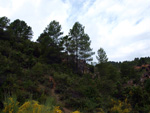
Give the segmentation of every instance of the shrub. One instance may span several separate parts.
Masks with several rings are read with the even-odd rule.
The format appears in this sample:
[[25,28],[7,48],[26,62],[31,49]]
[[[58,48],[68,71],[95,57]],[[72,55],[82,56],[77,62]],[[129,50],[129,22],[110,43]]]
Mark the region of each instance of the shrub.
[[112,99],[112,104],[111,102],[112,106],[110,109],[110,112],[113,113],[130,113],[132,109],[131,110],[131,105],[127,103],[127,99],[124,100],[126,101],[122,101],[118,100],[116,101]]
[[19,102],[17,102],[16,98],[9,97],[11,98],[7,98],[4,103],[4,108],[3,112],[6,113],[17,113],[18,111],[18,106]]
[[[16,98],[15,98],[9,97],[11,98],[7,98],[4,103],[4,107],[3,112],[6,113],[63,113],[63,112],[60,108],[59,106],[54,106],[54,100],[51,98],[50,97],[47,101],[50,101],[45,103],[47,104],[44,105],[41,105],[37,102],[39,101],[35,101],[33,100],[27,101],[22,105],[19,107],[18,104],[19,106],[19,102],[17,102]],[[78,111],[73,111],[75,112],[71,112],[74,113],[81,113]]]

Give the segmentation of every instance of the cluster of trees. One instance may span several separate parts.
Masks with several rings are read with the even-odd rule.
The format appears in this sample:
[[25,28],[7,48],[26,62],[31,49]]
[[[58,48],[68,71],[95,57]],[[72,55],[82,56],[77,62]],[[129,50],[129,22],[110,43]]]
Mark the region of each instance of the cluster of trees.
[[[78,22],[75,23],[67,36],[63,36],[63,32],[61,30],[61,25],[56,21],[51,21],[49,25],[45,29],[38,38],[36,42],[31,41],[33,34],[32,28],[24,21],[17,19],[12,22],[6,17],[1,17],[0,20],[0,69],[1,67],[0,74],[0,104],[2,104],[3,100],[6,96],[10,96],[14,94],[17,96],[17,100],[21,103],[25,102],[26,99],[32,97],[32,98],[41,102],[45,101],[47,97],[51,94],[51,88],[49,87],[51,83],[49,83],[48,76],[54,76],[54,72],[57,71],[63,73],[67,73],[67,76],[71,74],[71,73],[76,74],[82,74],[82,72],[79,65],[82,60],[84,66],[88,65],[85,63],[92,60],[91,57],[94,53],[90,47],[91,42],[89,37],[84,31],[84,27]],[[41,89],[40,86],[44,86]]]
[[[72,29],[70,29],[69,35],[65,36],[62,36],[63,32],[61,32],[61,25],[59,25],[59,22],[53,21],[46,27],[46,28],[44,31],[37,40],[37,41],[41,46],[43,52],[46,52],[41,54],[48,56],[48,58],[52,61],[48,61],[48,63],[53,63],[54,61],[58,63],[59,62],[60,64],[60,58],[57,59],[59,61],[55,61],[58,56],[59,57],[60,57],[60,52],[64,51],[66,56],[67,62],[68,60],[68,56],[72,56],[73,61],[76,65],[76,71],[78,72],[79,59],[85,61],[91,61],[92,59],[91,57],[94,53],[90,47],[91,42],[89,37],[84,31],[84,27],[78,22],[77,22],[74,24]],[[47,53],[52,51],[57,52],[56,55],[51,55],[51,53]]]
[[[132,111],[137,112],[141,112],[148,113],[150,110],[150,91],[149,87],[150,81],[148,77],[142,85],[140,81],[140,78],[145,71],[135,70],[134,67],[150,63],[150,57],[137,59],[136,57],[134,61],[116,62],[112,62],[108,61],[107,55],[103,48],[100,48],[97,53],[97,57],[98,63],[94,65],[91,65],[85,62],[91,61],[94,53],[89,45],[91,44],[90,37],[85,33],[84,28],[79,22],[76,22],[70,30],[67,36],[63,36],[61,29],[61,25],[55,20],[50,22],[50,23],[40,35],[35,43],[31,41],[33,34],[32,28],[25,22],[18,19],[12,22],[6,17],[1,17],[0,20],[0,106],[2,110],[4,108],[3,103],[4,99],[8,96],[16,95],[17,99],[20,103],[21,106],[27,99],[31,98],[37,101],[41,104],[45,102],[49,98],[47,97],[52,97],[52,84],[49,79],[50,75],[56,82],[56,86],[55,93],[61,97],[59,101],[63,101],[64,106],[74,111],[78,109],[79,110],[88,113],[101,111],[106,112],[126,112],[128,113]],[[132,85],[128,84],[130,80],[134,81]]]

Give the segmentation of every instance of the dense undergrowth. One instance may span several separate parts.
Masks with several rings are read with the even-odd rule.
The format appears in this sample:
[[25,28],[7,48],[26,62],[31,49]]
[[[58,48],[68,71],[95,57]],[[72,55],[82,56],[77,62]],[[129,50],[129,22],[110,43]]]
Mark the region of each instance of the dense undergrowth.
[[[10,97],[6,99],[4,103],[4,108],[2,112],[7,113],[63,113],[63,112],[60,108],[60,107],[55,105],[53,99],[54,98],[49,98],[44,105],[39,104],[38,101],[31,100],[27,101],[21,105],[19,105],[19,103],[14,96],[13,98],[11,97]],[[75,112],[71,112],[74,113],[81,113],[78,111],[73,111]]]

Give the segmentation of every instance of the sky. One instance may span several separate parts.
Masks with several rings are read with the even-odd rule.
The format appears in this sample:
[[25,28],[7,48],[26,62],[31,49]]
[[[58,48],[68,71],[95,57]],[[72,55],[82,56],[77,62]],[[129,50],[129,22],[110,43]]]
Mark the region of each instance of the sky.
[[16,18],[25,21],[28,25],[32,27],[33,33],[33,41],[35,41],[51,21],[55,20],[59,22],[62,27],[62,31],[64,32],[64,35],[68,35],[69,29],[71,29],[75,22],[79,22],[85,27],[85,31],[90,37],[91,43],[91,47],[96,54],[93,57],[95,62],[97,62],[95,56],[97,55],[97,51],[101,46],[105,51],[110,62],[111,61],[123,61],[130,60],[128,61],[134,60],[134,58],[146,57],[150,56],[150,0],[0,0],[0,17],[6,16],[13,22]]

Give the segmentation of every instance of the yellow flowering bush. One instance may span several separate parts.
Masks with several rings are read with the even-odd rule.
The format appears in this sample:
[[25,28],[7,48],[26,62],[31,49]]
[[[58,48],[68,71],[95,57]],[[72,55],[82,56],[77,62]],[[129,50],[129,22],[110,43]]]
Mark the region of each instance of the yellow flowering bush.
[[25,102],[21,107],[20,105],[18,113],[42,113],[43,111],[44,106],[43,105],[39,105],[37,101],[27,101],[29,102]]
[[18,107],[19,102],[18,102],[12,98],[8,98],[6,102],[4,103],[5,107],[3,111],[5,113],[62,113],[62,111],[58,108],[60,107],[46,106],[38,104],[38,102],[33,100],[25,102],[22,106]]
[[6,113],[17,113],[18,109],[18,106],[19,102],[17,102],[15,98],[10,98],[6,99],[6,101],[4,103],[4,108],[3,112]]
[[60,109],[60,107],[58,106],[56,106],[53,111],[53,113],[63,113]]
[[[8,98],[4,104],[5,106],[3,110],[4,113],[63,113],[63,112],[60,108],[59,106],[51,106],[41,105],[36,101],[33,100],[25,102],[24,104],[19,107],[18,106],[19,102],[15,101],[17,100],[13,98]],[[71,112],[74,113],[81,113],[78,111],[73,111],[75,112]]]
[[110,110],[111,113],[130,113],[131,111],[131,105],[127,103],[127,99],[126,98],[124,102],[123,102],[119,100],[120,101],[116,101],[112,99],[112,104],[113,106]]

